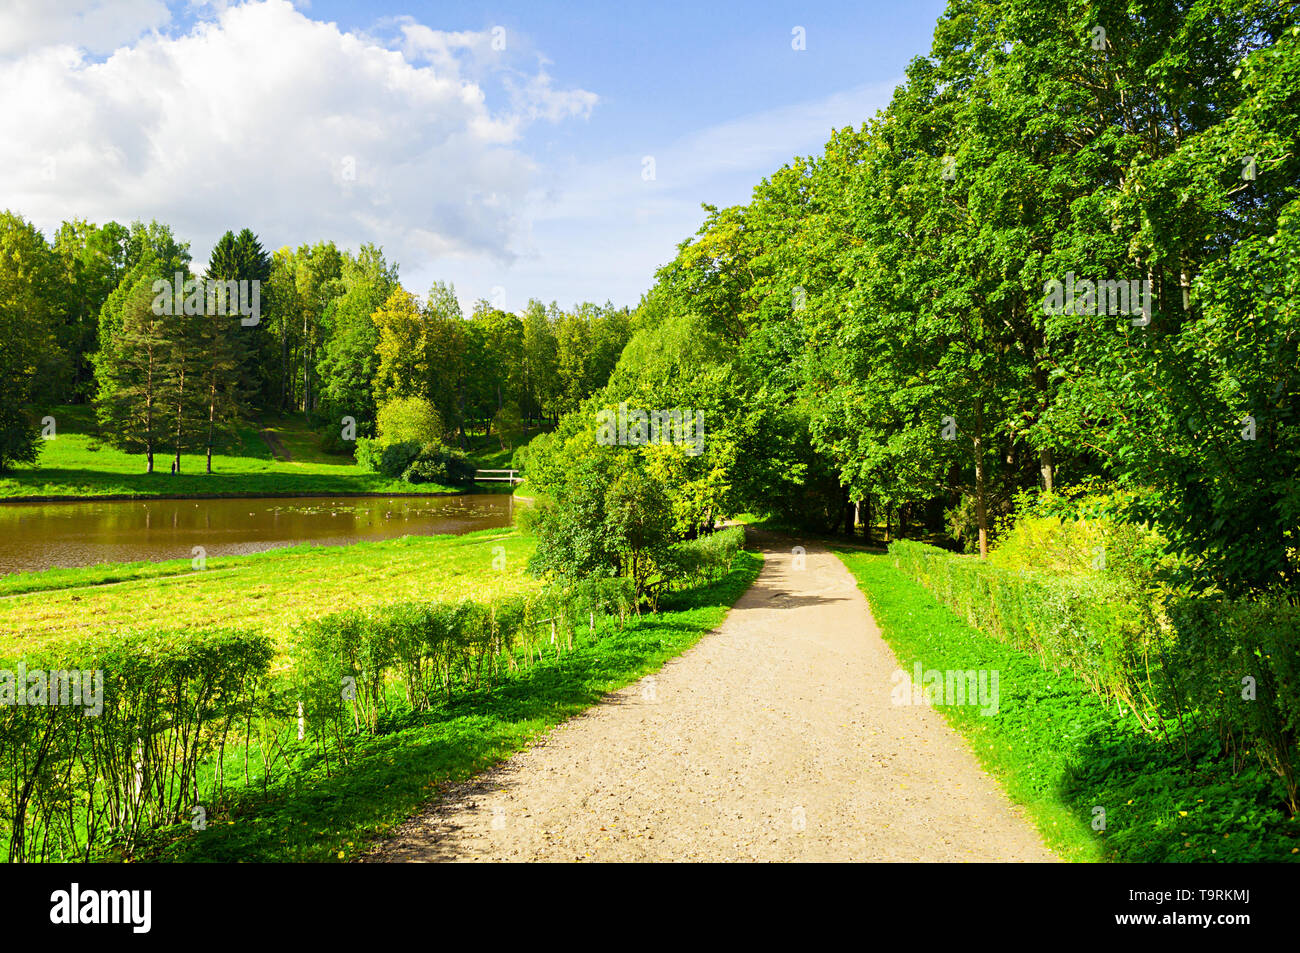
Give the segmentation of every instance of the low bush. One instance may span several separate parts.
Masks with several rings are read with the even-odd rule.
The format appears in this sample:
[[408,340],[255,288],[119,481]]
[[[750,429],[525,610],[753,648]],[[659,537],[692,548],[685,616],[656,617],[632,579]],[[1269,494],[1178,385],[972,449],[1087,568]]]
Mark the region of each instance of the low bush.
[[399,478],[411,463],[419,457],[422,448],[419,443],[412,441],[386,442],[378,439],[360,438],[356,441],[355,454],[356,462],[363,468],[392,479]]
[[674,583],[694,585],[716,579],[727,572],[736,553],[744,546],[744,529],[740,526],[733,526],[677,543],[673,546],[669,562],[669,572],[674,577]]
[[432,483],[448,486],[468,487],[473,485],[476,469],[464,453],[444,447],[424,448],[400,475],[403,481],[414,484]]
[[923,585],[974,628],[1038,656],[1045,665],[1070,671],[1102,696],[1120,700],[1148,730],[1181,732],[1184,742],[1192,726],[1217,725],[1227,748],[1241,754],[1253,751],[1284,780],[1293,814],[1297,809],[1295,769],[1300,722],[1300,609],[1281,599],[1230,601],[1215,597],[1181,595],[1165,604],[1153,593],[1100,573],[1083,575],[1007,569],[917,543],[902,541],[891,544],[888,553],[896,567]]
[[224,780],[219,772],[201,777],[201,764],[214,756],[219,763],[229,737],[243,733],[248,744],[253,711],[271,697],[264,689],[273,651],[267,636],[240,631],[214,630],[183,634],[146,632],[117,637],[112,644],[67,645],[44,654],[0,659],[0,818],[10,834],[4,848],[10,861],[88,858],[98,840],[130,848],[144,831],[191,818],[194,807],[220,802]]
[[[241,752],[245,789],[257,767],[264,787],[274,772],[314,749],[329,774],[332,759],[348,762],[359,738],[383,735],[399,719],[461,694],[487,689],[521,667],[531,667],[545,655],[573,653],[578,626],[598,639],[602,619],[617,617],[620,628],[636,604],[631,579],[593,578],[574,582],[562,580],[535,593],[504,595],[488,601],[415,601],[353,609],[302,623],[290,636],[288,666],[272,676],[273,646],[268,636],[241,631],[147,632],[116,637],[112,643],[65,644],[46,653],[0,659],[0,830],[8,832],[0,851],[9,861],[100,859],[113,850],[129,857],[146,837],[224,806],[226,779],[228,742]],[[62,682],[66,704],[56,704],[59,689],[29,696],[27,674],[39,671],[100,673],[83,706],[77,704],[70,682]],[[736,551],[725,538],[709,545],[718,553]],[[294,730],[305,744],[294,748]]]

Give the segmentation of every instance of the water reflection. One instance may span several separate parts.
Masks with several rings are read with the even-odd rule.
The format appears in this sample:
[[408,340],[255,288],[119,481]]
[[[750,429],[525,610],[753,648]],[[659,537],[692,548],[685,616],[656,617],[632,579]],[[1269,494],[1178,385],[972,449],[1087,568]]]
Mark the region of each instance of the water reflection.
[[464,496],[347,498],[341,497],[121,501],[62,503],[0,503],[0,574],[89,565],[106,562],[153,561],[191,557],[194,546],[202,546],[209,557],[252,552],[308,542],[331,545],[410,535],[458,534],[472,530],[508,526],[512,521],[513,498],[506,494],[473,494]]

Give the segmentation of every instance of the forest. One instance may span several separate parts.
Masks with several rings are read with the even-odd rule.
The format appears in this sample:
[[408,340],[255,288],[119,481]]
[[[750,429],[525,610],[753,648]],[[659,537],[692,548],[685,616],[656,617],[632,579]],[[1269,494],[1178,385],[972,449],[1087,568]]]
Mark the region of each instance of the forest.
[[578,488],[588,470],[613,483],[614,457],[594,450],[598,414],[619,405],[700,410],[709,431],[702,456],[659,445],[625,451],[616,464],[643,474],[670,506],[678,533],[692,533],[731,513],[766,511],[816,531],[928,530],[980,555],[1039,490],[1054,497],[1056,510],[1112,516],[1157,531],[1191,584],[1237,594],[1294,589],[1300,580],[1300,368],[1298,364],[1300,30],[1293,7],[1268,1],[1160,5],[1162,17],[1085,21],[1033,2],[959,4],[938,21],[931,55],[914,60],[888,108],[860,127],[836,130],[820,155],[795,159],[758,184],[748,205],[706,209],[705,222],[660,271],[633,316],[634,333],[608,386],[527,450],[533,480]]
[[[51,241],[17,212],[0,214],[0,324],[5,345],[0,351],[0,470],[37,462],[44,438],[41,422],[56,405],[93,404],[104,439],[119,449],[141,454],[142,470],[153,473],[156,454],[180,463],[182,453],[206,453],[209,473],[214,449],[263,413],[303,412],[323,433],[325,446],[346,454],[350,441],[373,439],[382,406],[415,400],[433,440],[460,447],[470,431],[498,434],[504,447],[577,405],[606,381],[629,335],[628,309],[584,303],[568,311],[532,299],[520,315],[479,300],[466,320],[452,286],[438,281],[423,299],[401,287],[397,265],[368,243],[354,253],[327,241],[268,253],[250,228],[222,235],[201,274],[193,273],[190,249],[166,224],[63,222]],[[257,288],[258,314],[241,318],[231,303],[212,302],[205,290],[233,281]]]

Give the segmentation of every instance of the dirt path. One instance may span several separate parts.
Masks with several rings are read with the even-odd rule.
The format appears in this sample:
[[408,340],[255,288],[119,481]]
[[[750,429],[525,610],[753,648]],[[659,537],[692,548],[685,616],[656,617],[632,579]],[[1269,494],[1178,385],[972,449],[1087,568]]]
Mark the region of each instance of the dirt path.
[[276,460],[283,462],[292,462],[293,459],[291,454],[275,432],[264,428],[259,432]]
[[765,547],[765,569],[716,631],[663,668],[554,730],[503,765],[449,792],[447,798],[410,822],[366,859],[389,861],[478,860],[715,861],[1043,861],[1055,859],[940,715],[930,707],[891,704],[892,675],[898,668],[849,572],[830,552],[810,546],[804,570],[794,569],[789,547],[777,538]]

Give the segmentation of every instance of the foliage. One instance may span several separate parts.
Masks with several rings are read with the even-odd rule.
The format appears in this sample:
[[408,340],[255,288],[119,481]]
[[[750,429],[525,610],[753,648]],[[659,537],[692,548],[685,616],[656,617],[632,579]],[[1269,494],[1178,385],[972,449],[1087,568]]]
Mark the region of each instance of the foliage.
[[268,703],[262,688],[273,653],[267,636],[232,630],[202,630],[183,634],[151,632],[128,633],[109,644],[66,645],[57,651],[2,660],[5,671],[77,672],[83,695],[80,706],[71,686],[57,702],[52,693],[35,700],[29,689],[26,705],[7,700],[0,708],[0,815],[9,834],[6,853],[8,860],[89,859],[97,841],[113,842],[129,852],[146,829],[190,819],[193,806],[220,804],[225,780],[220,774],[200,786],[200,762],[223,754],[228,738],[238,735],[258,701]]
[[386,442],[380,439],[358,438],[356,442],[355,457],[357,464],[364,469],[391,479],[399,478],[420,455],[423,449],[422,444],[416,441]]
[[[987,769],[996,776],[1014,802],[1024,805],[1047,843],[1065,859],[1140,862],[1295,862],[1300,856],[1300,836],[1284,808],[1285,790],[1277,777],[1253,758],[1232,757],[1211,725],[1187,731],[1179,744],[1140,729],[1136,721],[1102,702],[1088,686],[1069,673],[1046,669],[1037,657],[977,630],[936,600],[931,592],[893,567],[891,557],[845,552],[839,554],[866,594],[884,636],[906,673],[918,662],[929,670],[990,670],[1000,672],[998,711],[985,716],[977,706],[949,705],[940,708],[945,718],[967,739]],[[1105,830],[1093,830],[1098,805],[1105,809]]]
[[1300,654],[1300,608],[1280,599],[1226,601],[1178,594],[1166,601],[1120,577],[1097,572],[1085,575],[1007,569],[954,555],[917,543],[902,541],[890,545],[890,558],[896,567],[928,588],[939,601],[981,631],[1039,657],[1049,667],[1067,670],[1103,697],[1118,699],[1146,729],[1168,733],[1172,723],[1185,740],[1190,724],[1214,725],[1236,759],[1253,749],[1283,780],[1291,813],[1300,811],[1296,780],[1299,704],[1296,679]]
[[393,398],[380,407],[377,423],[378,439],[385,443],[413,442],[423,447],[439,444],[442,434],[442,423],[429,400],[422,397]]
[[474,483],[476,468],[462,452],[443,447],[432,447],[426,446],[419,454],[402,472],[401,478],[404,482],[413,484],[430,483],[451,487],[471,488]]

